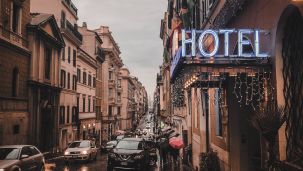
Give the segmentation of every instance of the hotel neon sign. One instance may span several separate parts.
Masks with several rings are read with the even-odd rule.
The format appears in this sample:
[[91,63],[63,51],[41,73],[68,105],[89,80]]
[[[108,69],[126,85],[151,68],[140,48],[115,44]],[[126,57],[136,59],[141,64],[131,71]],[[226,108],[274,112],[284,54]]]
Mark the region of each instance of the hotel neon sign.
[[[204,57],[243,57],[254,58],[252,57],[261,58],[265,58],[269,57],[269,54],[264,52],[260,52],[260,33],[265,32],[261,30],[245,29],[241,29],[237,30],[233,29],[228,29],[210,30],[212,29],[204,30],[195,30],[187,31],[183,29],[182,32],[182,57],[196,56],[196,48],[198,43],[198,47],[200,54]],[[237,34],[238,38],[237,39],[238,50],[238,54],[234,55],[229,54],[229,41],[231,34]],[[254,53],[243,53],[243,46],[251,44],[251,41],[243,38],[247,36],[254,34]],[[207,52],[204,48],[204,40],[210,36],[213,38],[213,43],[214,47],[212,52]],[[224,37],[224,55],[217,54],[219,50],[219,34],[222,34]],[[186,45],[191,44],[191,52],[189,53],[186,52]],[[191,38],[186,39],[186,35],[190,32]],[[200,34],[199,38],[197,43],[196,39],[196,35]]]

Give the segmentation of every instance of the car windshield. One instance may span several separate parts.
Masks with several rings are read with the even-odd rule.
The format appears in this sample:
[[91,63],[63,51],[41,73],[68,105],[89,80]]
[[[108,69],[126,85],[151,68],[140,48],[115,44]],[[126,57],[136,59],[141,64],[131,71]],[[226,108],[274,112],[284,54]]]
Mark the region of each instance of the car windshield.
[[18,159],[19,154],[20,150],[19,148],[0,148],[0,160],[13,160]]
[[117,144],[116,148],[120,149],[124,149],[137,150],[142,150],[142,142],[138,141],[132,141],[122,140]]
[[69,145],[69,148],[86,148],[90,146],[90,145],[89,141],[84,141],[80,142],[74,142]]

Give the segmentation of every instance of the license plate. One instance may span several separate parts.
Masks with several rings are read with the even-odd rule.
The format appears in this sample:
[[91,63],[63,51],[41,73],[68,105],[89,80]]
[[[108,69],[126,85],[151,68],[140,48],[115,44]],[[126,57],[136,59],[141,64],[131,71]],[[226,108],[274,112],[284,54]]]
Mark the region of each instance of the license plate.
[[127,162],[121,162],[121,165],[126,166],[127,164]]
[[77,156],[72,156],[72,158],[77,158]]

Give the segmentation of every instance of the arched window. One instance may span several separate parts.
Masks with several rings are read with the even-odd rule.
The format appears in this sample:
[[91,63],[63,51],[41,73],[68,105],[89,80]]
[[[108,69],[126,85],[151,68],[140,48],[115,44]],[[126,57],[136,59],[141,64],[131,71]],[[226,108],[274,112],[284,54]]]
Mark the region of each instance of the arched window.
[[18,96],[19,80],[19,70],[16,66],[13,70],[12,79],[12,95],[13,97],[17,97]]

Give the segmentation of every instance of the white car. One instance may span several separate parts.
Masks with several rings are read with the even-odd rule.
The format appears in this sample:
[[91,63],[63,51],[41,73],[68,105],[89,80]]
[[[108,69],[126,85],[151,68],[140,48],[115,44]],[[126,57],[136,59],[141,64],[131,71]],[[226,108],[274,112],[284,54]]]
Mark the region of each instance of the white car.
[[80,160],[87,161],[87,162],[93,159],[96,160],[97,158],[98,150],[94,142],[89,140],[83,140],[81,141],[75,141],[71,143],[65,151],[64,153],[64,157],[66,162],[73,160]]

